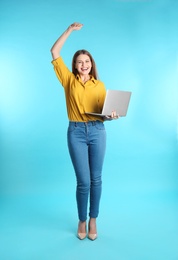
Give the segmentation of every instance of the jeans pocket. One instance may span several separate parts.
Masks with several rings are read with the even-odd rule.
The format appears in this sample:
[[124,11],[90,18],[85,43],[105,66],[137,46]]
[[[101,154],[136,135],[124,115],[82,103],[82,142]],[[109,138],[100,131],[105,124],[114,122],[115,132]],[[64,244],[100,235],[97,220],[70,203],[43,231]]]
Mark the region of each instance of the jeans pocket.
[[68,132],[73,132],[75,129],[75,125],[73,124],[69,124],[68,128]]
[[101,122],[97,122],[95,125],[96,129],[101,130],[105,130],[105,127],[103,123]]

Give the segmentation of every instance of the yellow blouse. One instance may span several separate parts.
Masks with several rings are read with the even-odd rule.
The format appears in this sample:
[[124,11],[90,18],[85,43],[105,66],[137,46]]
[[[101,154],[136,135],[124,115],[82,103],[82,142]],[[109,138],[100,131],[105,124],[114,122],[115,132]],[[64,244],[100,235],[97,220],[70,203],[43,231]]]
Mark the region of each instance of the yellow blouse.
[[100,113],[102,109],[104,102],[106,91],[104,84],[100,81],[95,79],[91,75],[91,79],[84,84],[78,74],[76,77],[66,66],[61,57],[60,57],[52,61],[54,68],[56,74],[65,91],[66,103],[67,107],[68,117],[70,121],[83,122],[93,121],[98,120],[103,121],[102,116],[101,118],[96,116],[84,114],[87,112],[93,112]]

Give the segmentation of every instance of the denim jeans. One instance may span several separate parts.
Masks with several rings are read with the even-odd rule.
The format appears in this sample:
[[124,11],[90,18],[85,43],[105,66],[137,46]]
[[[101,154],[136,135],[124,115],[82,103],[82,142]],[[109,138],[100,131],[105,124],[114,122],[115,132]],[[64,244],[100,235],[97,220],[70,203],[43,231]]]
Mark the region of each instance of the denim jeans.
[[72,161],[76,176],[77,184],[76,192],[76,196],[78,212],[78,216],[80,221],[86,221],[87,217],[88,201],[90,201],[89,214],[90,218],[96,218],[99,213],[99,206],[101,194],[102,186],[102,170],[105,153],[106,145],[106,134],[104,124],[100,121],[91,121],[87,122],[69,122],[68,133],[67,131],[69,153]]

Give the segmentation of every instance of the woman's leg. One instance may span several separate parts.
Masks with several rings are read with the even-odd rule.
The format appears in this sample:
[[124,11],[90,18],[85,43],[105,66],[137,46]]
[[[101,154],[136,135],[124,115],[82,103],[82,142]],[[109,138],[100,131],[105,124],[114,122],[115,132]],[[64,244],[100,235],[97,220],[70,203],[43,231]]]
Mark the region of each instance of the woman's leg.
[[88,200],[90,188],[90,174],[88,153],[87,134],[86,127],[84,123],[79,123],[71,122],[69,123],[68,134],[68,145],[69,151],[75,172],[77,181],[76,196],[79,220],[82,222],[85,222],[87,218],[87,210]]
[[84,232],[84,227],[86,228],[87,211],[88,197],[90,191],[90,210],[89,214],[90,218],[89,227],[91,235],[92,234],[96,233],[96,219],[98,215],[99,211],[99,206],[101,194],[102,185],[102,181],[101,177],[106,145],[106,134],[104,125],[102,122],[96,121],[97,122],[81,123],[70,122],[68,130],[68,146],[72,162],[75,170],[77,181],[77,188],[76,193],[79,221],[80,219],[79,225],[78,232]]
[[92,127],[90,142],[89,147],[89,155],[90,175],[91,180],[90,193],[90,207],[89,214],[90,218],[97,218],[99,213],[99,207],[101,195],[102,187],[102,170],[104,159],[106,147],[106,135],[105,128],[103,123],[97,121],[94,127]]

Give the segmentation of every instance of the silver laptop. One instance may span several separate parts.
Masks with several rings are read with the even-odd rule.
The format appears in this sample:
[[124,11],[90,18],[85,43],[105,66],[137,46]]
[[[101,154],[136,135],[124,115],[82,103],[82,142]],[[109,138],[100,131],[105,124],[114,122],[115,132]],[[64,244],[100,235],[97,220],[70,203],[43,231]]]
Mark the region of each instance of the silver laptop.
[[104,103],[103,108],[101,113],[90,112],[86,112],[86,114],[94,115],[99,116],[103,116],[101,117],[107,116],[111,116],[112,112],[115,111],[116,111],[116,115],[118,115],[121,117],[126,116],[130,100],[131,94],[131,92],[130,91],[112,90],[107,90],[106,97]]

